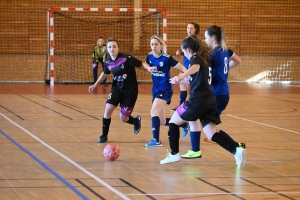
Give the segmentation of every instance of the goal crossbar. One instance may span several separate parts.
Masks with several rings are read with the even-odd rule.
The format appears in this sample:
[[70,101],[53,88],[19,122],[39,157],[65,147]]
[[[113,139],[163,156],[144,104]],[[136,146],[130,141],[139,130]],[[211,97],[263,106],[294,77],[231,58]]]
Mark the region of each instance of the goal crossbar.
[[163,25],[162,29],[163,33],[163,39],[165,43],[167,40],[167,13],[165,8],[94,8],[80,7],[82,8],[76,7],[53,7],[48,9],[48,49],[49,47],[48,60],[47,70],[48,72],[47,77],[50,81],[50,85],[54,85],[55,75],[55,69],[54,65],[55,61],[55,30],[54,13],[60,11],[81,12],[161,12],[163,17]]

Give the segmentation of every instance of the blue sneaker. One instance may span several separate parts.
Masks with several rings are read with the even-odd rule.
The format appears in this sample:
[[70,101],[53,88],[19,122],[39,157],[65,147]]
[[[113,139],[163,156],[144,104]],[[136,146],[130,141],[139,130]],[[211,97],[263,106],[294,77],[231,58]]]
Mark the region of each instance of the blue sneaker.
[[183,139],[187,137],[188,136],[190,127],[188,121],[186,124],[186,127],[182,127],[183,131],[182,136]]
[[154,138],[151,140],[146,144],[144,145],[147,147],[153,147],[158,146],[162,146],[162,145],[161,141],[158,141]]
[[138,123],[134,124],[134,133],[137,134],[138,134],[141,128],[141,116],[139,115],[137,115],[136,118],[138,121]]

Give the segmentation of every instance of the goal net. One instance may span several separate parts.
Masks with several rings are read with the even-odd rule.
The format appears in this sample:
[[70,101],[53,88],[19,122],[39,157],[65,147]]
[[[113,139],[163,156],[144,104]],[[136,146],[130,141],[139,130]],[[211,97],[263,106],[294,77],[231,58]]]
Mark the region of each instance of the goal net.
[[[45,81],[52,84],[57,83],[93,83],[92,68],[92,58],[93,48],[101,34],[106,40],[110,37],[117,39],[120,47],[120,52],[131,55],[141,60],[145,60],[147,54],[151,51],[150,46],[150,38],[154,33],[166,40],[166,15],[164,9],[130,8],[53,8],[49,9],[49,38],[48,74]],[[140,70],[137,75],[139,82],[151,82],[151,77],[147,72]],[[102,68],[99,62],[98,75],[102,72]],[[112,76],[108,76],[108,81],[112,80]]]

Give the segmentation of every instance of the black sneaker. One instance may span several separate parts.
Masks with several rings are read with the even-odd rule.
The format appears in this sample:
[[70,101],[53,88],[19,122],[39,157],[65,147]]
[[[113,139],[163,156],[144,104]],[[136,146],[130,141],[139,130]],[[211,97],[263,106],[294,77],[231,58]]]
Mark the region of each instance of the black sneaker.
[[138,123],[134,124],[134,133],[137,134],[138,134],[141,128],[141,117],[142,116],[138,115],[135,117],[138,121]]
[[101,135],[99,139],[98,138],[98,143],[105,143],[108,139],[107,135]]

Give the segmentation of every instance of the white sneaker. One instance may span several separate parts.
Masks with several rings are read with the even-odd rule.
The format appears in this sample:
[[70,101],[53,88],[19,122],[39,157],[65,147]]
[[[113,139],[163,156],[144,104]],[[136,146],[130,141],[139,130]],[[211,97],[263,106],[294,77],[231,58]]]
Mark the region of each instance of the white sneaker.
[[176,155],[172,155],[172,154],[168,152],[168,151],[167,149],[168,154],[167,152],[167,157],[165,159],[160,161],[160,164],[166,164],[174,162],[180,161],[181,156],[180,155],[178,152]]
[[246,149],[245,149],[241,147],[236,147],[236,152],[234,156],[236,161],[236,163],[239,169],[243,168],[246,162]]

